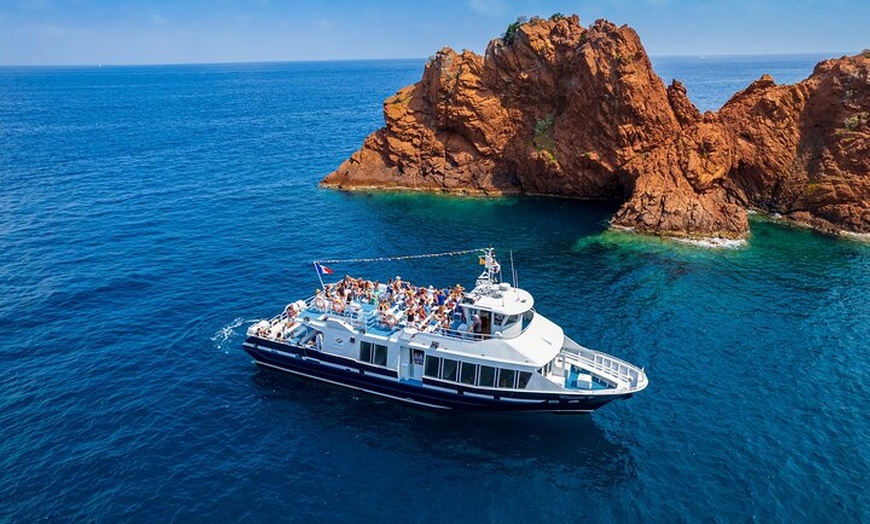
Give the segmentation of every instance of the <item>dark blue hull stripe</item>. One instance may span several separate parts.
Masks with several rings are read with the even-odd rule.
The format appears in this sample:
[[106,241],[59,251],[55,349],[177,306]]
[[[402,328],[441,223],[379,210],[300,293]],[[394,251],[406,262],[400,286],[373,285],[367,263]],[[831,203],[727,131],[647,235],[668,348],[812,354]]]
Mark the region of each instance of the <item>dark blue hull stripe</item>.
[[350,388],[410,403],[436,408],[495,411],[569,412],[580,413],[590,412],[613,400],[630,396],[624,395],[585,397],[537,392],[507,391],[495,393],[490,391],[458,384],[424,378],[425,387],[420,385],[419,381],[399,381],[397,371],[361,363],[355,360],[327,354],[314,350],[251,337],[242,346],[261,365]]

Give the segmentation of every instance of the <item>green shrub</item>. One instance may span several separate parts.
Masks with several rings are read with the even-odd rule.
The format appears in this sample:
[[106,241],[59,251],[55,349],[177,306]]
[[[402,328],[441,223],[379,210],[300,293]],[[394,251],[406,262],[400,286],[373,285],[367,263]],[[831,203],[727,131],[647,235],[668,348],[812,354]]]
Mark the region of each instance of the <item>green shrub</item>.
[[502,38],[503,43],[507,45],[512,45],[515,39],[518,30],[520,26],[527,22],[529,20],[524,16],[519,16],[516,21],[510,24],[507,28]]
[[542,137],[540,136],[548,135],[552,127],[554,120],[554,114],[550,114],[543,119],[540,119],[536,121],[534,132],[536,137]]
[[552,129],[554,121],[554,114],[550,114],[544,118],[536,120],[534,128],[534,136],[532,141],[534,146],[537,151],[554,151],[556,145],[552,136]]
[[870,114],[866,112],[860,112],[844,120],[844,128],[850,131],[853,131],[866,124],[870,118]]

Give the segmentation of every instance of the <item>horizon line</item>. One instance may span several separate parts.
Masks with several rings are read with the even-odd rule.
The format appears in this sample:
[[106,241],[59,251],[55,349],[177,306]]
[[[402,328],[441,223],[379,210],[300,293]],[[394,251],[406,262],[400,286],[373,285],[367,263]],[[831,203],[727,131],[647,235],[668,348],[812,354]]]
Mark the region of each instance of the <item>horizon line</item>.
[[[83,67],[99,68],[104,67],[145,67],[178,66],[223,65],[287,64],[292,63],[324,63],[394,61],[429,60],[430,56],[426,57],[355,58],[305,59],[253,60],[223,61],[159,62],[111,63],[77,63],[69,64],[47,63],[19,64],[0,64],[0,68],[50,68]],[[737,53],[693,54],[648,54],[649,59],[666,58],[694,58],[699,59],[720,58],[773,57],[822,56],[834,59],[843,57],[860,55],[863,51],[832,52],[810,51],[777,53]]]

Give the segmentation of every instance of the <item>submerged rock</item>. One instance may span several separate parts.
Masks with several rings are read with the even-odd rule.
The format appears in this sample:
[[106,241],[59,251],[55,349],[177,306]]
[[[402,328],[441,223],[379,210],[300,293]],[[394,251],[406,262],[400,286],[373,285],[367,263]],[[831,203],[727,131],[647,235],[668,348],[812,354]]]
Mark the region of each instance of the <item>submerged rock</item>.
[[577,16],[535,19],[519,27],[510,43],[492,39],[484,56],[443,48],[428,63],[420,81],[399,91],[384,102],[385,126],[368,137],[361,148],[322,181],[322,186],[346,189],[397,189],[478,194],[539,194],[625,201],[612,220],[614,226],[647,233],[683,237],[741,238],[748,233],[747,208],[775,212],[818,228],[870,233],[870,139],[870,58],[860,55],[821,62],[809,78],[795,85],[777,86],[767,74],[731,98],[719,112],[701,115],[677,80],[667,87],[656,74],[635,30],[600,20],[584,29]]

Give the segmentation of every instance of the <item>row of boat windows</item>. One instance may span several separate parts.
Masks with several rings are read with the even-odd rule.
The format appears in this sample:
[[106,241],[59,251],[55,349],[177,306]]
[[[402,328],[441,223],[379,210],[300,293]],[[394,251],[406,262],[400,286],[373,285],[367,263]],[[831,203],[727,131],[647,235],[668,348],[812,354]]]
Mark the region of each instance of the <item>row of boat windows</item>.
[[388,348],[386,346],[365,341],[361,341],[360,346],[360,360],[369,363],[380,366],[387,366],[387,356]]
[[[531,377],[531,373],[476,364],[432,356],[427,356],[425,362],[424,375],[428,377],[483,387],[493,387],[513,389],[524,389]],[[387,367],[388,346],[365,341],[360,341],[360,361],[380,366]]]
[[531,372],[518,372],[512,369],[505,369],[459,361],[451,359],[432,356],[426,356],[424,375],[428,377],[483,387],[493,387],[515,389],[525,388],[531,377]]

